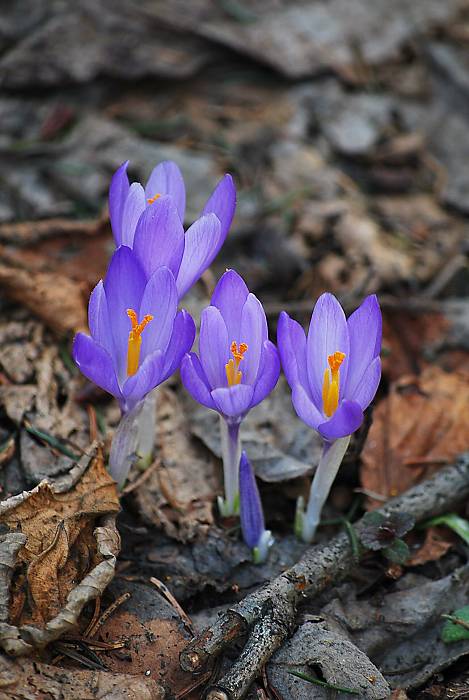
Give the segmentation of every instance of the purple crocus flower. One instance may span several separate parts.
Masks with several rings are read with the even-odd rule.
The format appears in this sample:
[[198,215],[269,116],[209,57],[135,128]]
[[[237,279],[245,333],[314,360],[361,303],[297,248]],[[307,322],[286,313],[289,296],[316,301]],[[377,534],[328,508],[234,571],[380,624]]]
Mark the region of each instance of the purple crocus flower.
[[379,305],[375,295],[367,297],[356,311],[347,320],[343,310],[336,298],[330,294],[323,294],[318,300],[314,308],[307,337],[302,327],[282,311],[278,326],[278,345],[284,371],[292,390],[292,403],[299,417],[308,425],[319,432],[324,440],[324,452],[313,481],[307,511],[303,514],[300,503],[297,524],[301,529],[303,540],[311,541],[318,523],[321,510],[349,443],[351,434],[359,428],[363,420],[363,413],[375,396],[381,378],[381,364],[379,355],[381,347],[382,321]]
[[144,270],[148,273],[164,265],[174,273],[179,299],[183,296],[209,266],[217,255],[226,237],[234,215],[236,203],[236,192],[232,178],[228,174],[223,177],[206,203],[199,218],[185,233],[183,227],[185,211],[185,189],[182,175],[177,165],[170,161],[162,162],[154,168],[144,189],[139,182],[129,183],[127,173],[128,161],[121,165],[112,178],[109,195],[109,208],[111,223],[116,245],[124,245],[133,248]]
[[[141,413],[143,399],[178,368],[184,354],[191,348],[195,335],[195,327],[191,316],[184,310],[178,311],[178,294],[173,272],[167,267],[161,267],[147,274],[133,250],[121,245],[113,255],[105,279],[97,284],[91,295],[89,303],[89,325],[91,336],[79,332],[74,341],[73,356],[82,373],[91,381],[117,398],[124,416],[133,415],[137,421]],[[116,457],[118,464],[110,471],[120,484],[127,474],[122,474],[122,460]],[[122,425],[134,426],[135,421],[128,420]]]
[[243,538],[247,546],[251,549],[253,557],[254,563],[261,563],[265,561],[269,550],[273,543],[271,531],[266,530],[262,506],[260,496],[253,469],[244,450],[241,456],[239,471],[240,519]]
[[219,501],[221,513],[226,516],[236,514],[238,507],[238,479],[241,450],[239,436],[240,423],[250,409],[262,401],[272,390],[277,382],[280,370],[280,364],[276,348],[268,339],[267,321],[262,305],[255,295],[250,293],[243,279],[233,270],[228,270],[220,279],[213,294],[210,305],[202,312],[199,345],[199,356],[193,353],[186,355],[182,361],[181,374],[183,384],[195,400],[220,414],[226,501]]

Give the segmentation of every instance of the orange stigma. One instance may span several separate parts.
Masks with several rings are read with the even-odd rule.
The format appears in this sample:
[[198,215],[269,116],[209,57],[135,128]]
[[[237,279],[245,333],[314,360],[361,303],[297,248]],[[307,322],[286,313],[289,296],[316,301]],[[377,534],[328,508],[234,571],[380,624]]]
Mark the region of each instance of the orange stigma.
[[152,197],[148,199],[147,198],[147,203],[151,205],[152,204],[158,199],[161,197],[161,194],[157,193]]
[[141,335],[146,326],[153,320],[153,315],[146,315],[139,324],[137,313],[132,309],[128,309],[127,314],[130,319],[132,328],[129,333],[127,360],[127,375],[130,376],[134,375],[138,371],[141,346]]
[[331,417],[335,412],[338,406],[339,400],[340,376],[340,367],[346,356],[343,352],[337,351],[333,354],[327,357],[329,368],[326,368],[324,375],[322,394],[324,415]]
[[233,356],[225,366],[225,368],[228,384],[230,386],[238,385],[241,381],[242,377],[242,373],[239,369],[240,362],[244,359],[244,355],[248,349],[248,345],[245,343],[240,343],[239,345],[234,341],[230,345],[230,350]]

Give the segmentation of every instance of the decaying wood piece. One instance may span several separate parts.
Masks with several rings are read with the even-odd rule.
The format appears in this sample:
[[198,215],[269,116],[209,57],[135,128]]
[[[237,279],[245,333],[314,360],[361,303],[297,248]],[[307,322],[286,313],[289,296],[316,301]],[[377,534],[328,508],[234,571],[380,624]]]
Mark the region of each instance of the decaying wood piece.
[[[214,686],[208,689],[207,700],[241,700],[264,665],[290,633],[294,625],[296,609],[301,599],[314,597],[329,586],[345,578],[356,562],[348,536],[344,532],[327,543],[310,548],[296,565],[228,610],[210,627],[188,645],[181,654],[180,661],[183,670],[199,671],[210,657],[218,655],[231,643],[245,634],[250,633],[243,651],[228,673]],[[465,454],[453,465],[440,471],[430,479],[414,487],[398,497],[391,500],[378,511],[386,515],[393,513],[410,513],[418,522],[452,509],[469,495],[469,454]],[[360,520],[355,527],[358,535],[364,525]]]

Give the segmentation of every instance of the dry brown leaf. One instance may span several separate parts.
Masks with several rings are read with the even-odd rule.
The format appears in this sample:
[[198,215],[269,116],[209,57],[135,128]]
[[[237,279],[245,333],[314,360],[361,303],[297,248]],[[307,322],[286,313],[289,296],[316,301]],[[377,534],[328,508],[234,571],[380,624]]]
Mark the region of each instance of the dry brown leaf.
[[427,313],[415,315],[401,310],[397,312],[387,312],[383,324],[383,347],[386,352],[383,358],[383,372],[390,381],[394,381],[407,374],[412,374],[423,368],[425,361],[425,348],[433,346],[440,342],[448,333],[450,325],[447,319],[440,313]]
[[[0,592],[9,597],[9,584],[12,579],[9,616],[3,615],[0,626],[0,641],[6,649],[5,635],[15,636],[13,625],[30,630],[27,636],[35,643],[41,644],[59,636],[56,632],[73,625],[84,604],[101,592],[113,575],[116,554],[119,548],[118,536],[109,517],[119,511],[119,501],[116,485],[106,470],[100,449],[94,448],[91,452],[91,458],[87,455],[65,476],[53,483],[44,480],[30,492],[25,492],[0,503],[0,519],[12,532],[3,537],[1,559],[5,568],[0,573]],[[95,527],[103,519],[103,527]],[[19,654],[17,649],[8,649]],[[35,625],[34,634],[30,626]]]
[[186,630],[178,609],[174,607],[153,587],[140,582],[117,579],[112,584],[111,591],[114,596],[119,596],[123,593],[130,593],[129,598],[110,615],[100,629],[99,636],[104,641],[118,640],[125,642],[125,654],[117,655],[108,652],[102,659],[111,672],[131,674],[138,676],[147,675],[155,681],[168,688],[171,697],[177,696],[179,691],[193,683],[194,677],[189,673],[182,671],[179,662],[179,655],[192,635]]
[[448,536],[444,533],[442,529],[437,527],[429,527],[426,531],[425,540],[420,548],[411,558],[406,561],[406,566],[419,566],[431,561],[437,561],[447,552],[452,545],[452,542],[448,540]]
[[[361,482],[364,489],[386,497],[399,494],[430,475],[452,460],[468,447],[467,418],[469,414],[469,375],[462,372],[447,373],[435,365],[425,369],[419,377],[406,376],[392,386],[388,397],[380,403],[374,413],[373,422],[362,455]],[[377,501],[371,501],[369,506],[374,506]]]
[[0,264],[0,286],[5,294],[13,301],[27,308],[37,317],[44,321],[47,326],[57,333],[64,334],[87,328],[85,300],[86,290],[85,286],[57,273],[36,272]]
[[40,241],[60,236],[69,238],[74,237],[85,237],[95,235],[106,228],[107,220],[107,216],[104,215],[97,219],[80,221],[62,218],[57,218],[28,221],[11,222],[0,224],[0,241],[10,245],[25,246],[38,243]]
[[32,245],[8,248],[8,254],[2,249],[2,255],[7,264],[29,270],[34,273],[43,272],[66,277],[76,282],[84,282],[90,289],[96,284],[96,280],[104,276],[112,248],[112,234],[109,226],[99,229],[91,235],[80,235],[78,225],[76,232],[65,230],[61,233],[56,230],[56,235],[46,240],[37,242]]
[[185,412],[174,391],[167,388],[161,388],[158,393],[157,444],[158,465],[135,492],[137,501],[141,514],[154,524],[162,526],[169,535],[185,541],[193,538],[195,534],[205,532],[213,522],[213,506],[214,496],[220,485],[217,476],[217,470],[214,458],[195,444],[191,436]]
[[24,659],[12,660],[2,657],[0,661],[0,700],[31,700],[35,698],[47,698],[51,700],[93,700],[100,698],[107,700],[163,700],[166,696],[164,689],[151,678],[109,673],[100,671],[71,670]]

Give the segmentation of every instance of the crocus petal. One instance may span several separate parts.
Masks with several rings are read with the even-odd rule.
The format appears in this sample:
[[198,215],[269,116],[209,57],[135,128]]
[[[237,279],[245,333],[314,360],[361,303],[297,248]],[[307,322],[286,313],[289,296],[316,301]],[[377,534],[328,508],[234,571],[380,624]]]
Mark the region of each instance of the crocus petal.
[[127,168],[130,161],[125,161],[114,174],[111,181],[109,192],[109,214],[114,237],[117,247],[122,244],[122,217],[124,204],[129,190],[129,182],[127,174]]
[[165,353],[165,360],[162,381],[164,381],[176,371],[180,366],[183,357],[192,347],[195,337],[196,330],[194,321],[187,311],[183,310],[178,312],[174,321],[173,330],[170,341]]
[[223,241],[222,236],[221,224],[215,214],[209,214],[197,220],[187,231],[185,235],[185,245],[182,260],[177,278],[177,282],[179,297],[181,298],[209,266],[217,254]]
[[138,311],[146,282],[146,277],[132,250],[125,246],[121,246],[113,255],[104,282],[104,286],[112,329],[117,362],[117,373],[122,382],[126,375],[128,339],[131,325],[126,309]]
[[109,316],[108,307],[103,281],[101,279],[93,290],[90,296],[88,311],[88,321],[91,335],[98,344],[104,347],[115,361],[115,351],[111,325]]
[[255,406],[263,400],[274,388],[278,380],[280,372],[280,359],[275,345],[269,341],[265,341],[263,345],[263,351],[261,367],[257,380],[254,385],[254,391],[251,403],[251,407]]
[[253,387],[245,384],[239,384],[233,386],[214,389],[211,394],[218,410],[224,415],[230,418],[242,418],[247,412],[251,406],[251,402],[253,394]]
[[262,305],[255,295],[250,293],[246,301],[242,311],[241,323],[239,341],[247,343],[248,349],[240,366],[243,377],[242,382],[248,384],[252,384],[256,379],[259,369],[260,360],[264,342],[267,340],[268,333],[266,317]]
[[73,357],[81,372],[92,382],[119,399],[121,398],[121,391],[119,386],[113,361],[110,354],[92,338],[82,333],[78,333],[75,337],[73,347]]
[[362,411],[366,409],[373,399],[375,395],[379,385],[381,377],[381,361],[379,357],[376,357],[365,371],[360,382],[354,391],[353,400],[360,404]]
[[177,164],[171,161],[163,161],[154,168],[147,182],[145,189],[146,200],[151,199],[157,195],[170,195],[174,201],[181,223],[184,222],[186,196],[184,182],[182,174]]
[[140,306],[138,319],[141,321],[146,314],[154,317],[142,332],[141,360],[144,360],[147,355],[159,349],[164,351],[169,343],[177,310],[178,300],[176,285],[172,272],[166,267],[161,267],[152,274],[145,288]]
[[318,430],[324,439],[331,441],[350,435],[358,429],[363,421],[363,412],[360,406],[357,402],[353,401],[343,400],[331,418],[327,421],[322,423],[318,426]]
[[322,390],[325,371],[328,367],[328,356],[337,351],[345,353],[345,359],[340,369],[340,397],[342,396],[346,384],[349,355],[349,339],[347,323],[344,312],[340,304],[332,294],[326,293],[320,296],[314,308],[310,324],[307,340],[307,368],[312,398],[317,407],[322,406]]
[[218,184],[210,197],[206,203],[203,210],[202,215],[213,213],[217,216],[221,224],[221,239],[217,250],[214,255],[215,256],[223,243],[230,227],[234,216],[236,205],[236,189],[232,177],[227,173]]
[[240,337],[241,316],[243,307],[249,294],[249,291],[242,277],[236,272],[230,269],[223,274],[216,286],[211,299],[211,304],[219,309],[225,321],[230,342],[235,340],[239,343]]
[[161,383],[161,379],[164,359],[162,351],[157,350],[146,357],[144,361],[140,366],[135,374],[128,378],[123,385],[122,392],[127,404],[129,410],[140,400]]
[[245,452],[243,451],[241,457],[239,468],[240,519],[243,538],[248,547],[253,550],[257,545],[265,529],[263,510],[254,472]]
[[176,277],[183,256],[184,246],[184,231],[173,200],[168,196],[163,196],[147,207],[139,219],[135,233],[133,248],[148,278],[159,267],[164,266],[168,267]]
[[121,230],[121,244],[132,248],[137,224],[139,219],[146,207],[144,190],[142,186],[139,182],[135,182],[131,185],[123,207]]
[[297,414],[302,421],[309,426],[317,430],[318,426],[323,420],[323,416],[317,408],[307,393],[304,387],[301,384],[297,383],[292,386],[292,400],[293,406]]
[[227,385],[227,380],[225,366],[230,358],[229,349],[229,344],[226,326],[219,310],[215,307],[209,306],[201,313],[201,320],[199,344],[199,357],[206,376],[209,382],[211,387],[219,387]]
[[277,334],[278,347],[283,369],[290,387],[297,383],[301,384],[309,395],[310,392],[306,366],[306,337],[305,332],[302,326],[294,320],[290,318],[286,312],[281,312],[278,323]]
[[347,322],[349,330],[350,342],[350,358],[345,397],[355,400],[355,393],[368,367],[381,350],[382,326],[382,317],[377,297],[373,295],[366,298],[360,306],[349,318]]
[[185,388],[194,400],[209,408],[216,410],[216,406],[212,398],[208,384],[198,357],[193,353],[185,355],[182,361],[180,370],[182,382]]

